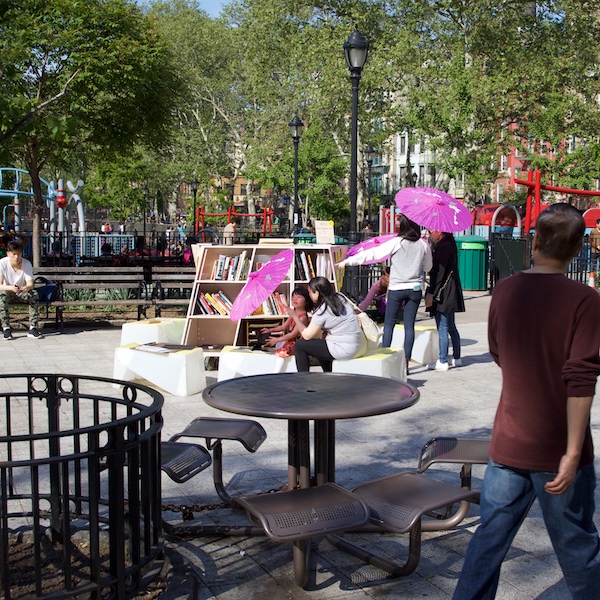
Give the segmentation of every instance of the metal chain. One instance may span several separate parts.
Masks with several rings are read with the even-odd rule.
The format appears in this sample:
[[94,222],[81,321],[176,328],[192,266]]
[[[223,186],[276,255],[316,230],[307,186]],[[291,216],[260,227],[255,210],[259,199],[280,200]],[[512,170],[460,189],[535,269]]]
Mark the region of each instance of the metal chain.
[[[194,519],[194,513],[207,511],[230,507],[230,502],[219,502],[221,503],[216,503],[200,505],[201,504],[190,505],[162,504],[161,507],[163,511],[179,512],[182,513],[182,521],[189,521]],[[282,484],[281,486],[262,492],[258,493],[254,495],[264,495],[278,492],[287,487],[287,484]],[[293,489],[297,489],[300,485],[296,485]]]

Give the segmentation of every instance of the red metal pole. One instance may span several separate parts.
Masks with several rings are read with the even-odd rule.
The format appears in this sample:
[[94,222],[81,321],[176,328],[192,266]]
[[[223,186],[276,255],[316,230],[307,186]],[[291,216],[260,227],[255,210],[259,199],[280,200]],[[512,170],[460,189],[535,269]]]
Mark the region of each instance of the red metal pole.
[[541,171],[536,169],[535,174],[535,194],[534,213],[536,221],[541,213]]
[[[532,189],[533,185],[533,171],[527,171],[528,180],[522,183],[527,186],[526,214],[525,219],[524,231],[526,234],[529,233],[531,226],[533,191]],[[521,180],[515,179],[515,183],[521,183]]]

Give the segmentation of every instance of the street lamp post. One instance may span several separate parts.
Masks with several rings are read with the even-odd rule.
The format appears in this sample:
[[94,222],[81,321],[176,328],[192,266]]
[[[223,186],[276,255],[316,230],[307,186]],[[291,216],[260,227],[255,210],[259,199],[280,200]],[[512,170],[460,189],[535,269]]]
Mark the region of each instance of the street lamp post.
[[146,183],[144,183],[142,187],[143,197],[144,202],[143,207],[143,232],[144,242],[145,244],[146,236],[146,211],[147,205],[148,187]]
[[369,145],[365,147],[364,152],[365,157],[368,169],[367,192],[367,197],[368,201],[367,208],[367,219],[372,225],[371,214],[371,182],[372,168],[373,160],[376,153],[374,149]]
[[298,116],[294,116],[288,125],[294,146],[294,204],[293,229],[294,233],[298,233],[300,220],[299,215],[298,179],[298,150],[299,142],[303,127],[303,123]]
[[418,177],[417,173],[414,173],[413,171],[412,178],[413,187],[416,187],[418,179]]
[[197,213],[196,208],[197,198],[197,194],[199,183],[195,175],[190,184],[193,195],[193,235],[195,236],[197,232]]
[[355,239],[357,230],[357,165],[358,143],[358,96],[359,84],[363,67],[366,62],[369,48],[369,44],[366,38],[356,29],[351,34],[343,46],[350,74],[352,85],[352,108],[351,131],[351,154],[350,177],[350,237]]

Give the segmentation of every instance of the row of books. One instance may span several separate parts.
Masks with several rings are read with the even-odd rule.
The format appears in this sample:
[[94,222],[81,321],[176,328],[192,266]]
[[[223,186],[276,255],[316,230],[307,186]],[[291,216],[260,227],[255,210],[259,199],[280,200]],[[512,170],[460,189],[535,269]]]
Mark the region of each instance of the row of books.
[[228,297],[220,290],[217,292],[210,293],[206,292],[199,292],[196,301],[198,309],[198,314],[215,315],[221,315],[225,316],[230,314],[232,303]]
[[324,277],[328,279],[333,279],[332,266],[327,253],[318,253],[313,256],[303,251],[295,253],[295,261],[296,279],[305,280],[309,280],[316,276]]
[[240,255],[233,256],[221,255],[214,261],[212,270],[210,276],[210,280],[233,281],[242,281],[247,280],[250,266],[250,261],[247,255],[247,251],[244,250]]
[[284,294],[279,292],[274,292],[263,302],[262,306],[262,310],[263,314],[268,315],[279,315],[277,316],[285,315],[287,316],[285,309],[288,306],[286,298]]

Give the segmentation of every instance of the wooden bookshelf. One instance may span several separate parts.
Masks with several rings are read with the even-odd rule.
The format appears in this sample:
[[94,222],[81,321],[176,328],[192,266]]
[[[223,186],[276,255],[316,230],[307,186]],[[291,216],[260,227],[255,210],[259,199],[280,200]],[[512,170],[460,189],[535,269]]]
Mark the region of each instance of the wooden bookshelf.
[[[289,304],[294,287],[307,284],[313,275],[327,277],[337,290],[342,286],[343,272],[337,272],[334,265],[345,257],[347,247],[312,244],[292,245],[286,246],[281,244],[237,245],[230,246],[201,244],[198,248],[198,269],[191,296],[182,343],[187,345],[202,346],[210,353],[216,353],[223,345],[247,345],[253,339],[248,332],[254,332],[262,326],[269,327],[284,322],[286,317],[281,306],[283,297],[285,303]],[[228,308],[243,288],[250,272],[255,271],[286,247],[294,249],[294,259],[287,277],[279,284],[274,293],[275,298],[265,303],[253,314],[237,322],[230,320]]]

